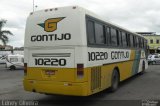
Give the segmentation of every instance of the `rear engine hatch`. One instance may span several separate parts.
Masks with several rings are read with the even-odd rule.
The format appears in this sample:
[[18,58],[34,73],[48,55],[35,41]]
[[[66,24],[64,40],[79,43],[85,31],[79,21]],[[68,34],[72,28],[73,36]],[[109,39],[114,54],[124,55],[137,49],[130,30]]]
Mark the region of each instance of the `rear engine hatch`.
[[44,49],[42,50],[30,50],[29,55],[28,64],[28,68],[27,77],[28,79],[39,80],[46,80],[63,81],[73,81],[74,79],[75,72],[74,63],[74,49],[56,49],[48,50]]

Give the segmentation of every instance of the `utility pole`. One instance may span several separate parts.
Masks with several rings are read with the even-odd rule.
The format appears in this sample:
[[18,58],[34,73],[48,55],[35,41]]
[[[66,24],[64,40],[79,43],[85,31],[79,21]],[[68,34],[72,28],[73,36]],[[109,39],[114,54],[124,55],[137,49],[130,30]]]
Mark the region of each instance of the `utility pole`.
[[33,1],[33,13],[34,11],[34,0]]
[[33,13],[35,11],[38,6],[36,5],[35,4],[35,0],[33,0]]

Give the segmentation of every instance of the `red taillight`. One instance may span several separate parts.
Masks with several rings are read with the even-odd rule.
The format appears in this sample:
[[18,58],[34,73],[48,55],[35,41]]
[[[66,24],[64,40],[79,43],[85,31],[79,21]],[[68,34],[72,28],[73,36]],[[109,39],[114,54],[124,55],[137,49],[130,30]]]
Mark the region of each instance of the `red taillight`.
[[24,63],[24,75],[27,75],[27,63]]
[[77,64],[77,76],[78,78],[82,78],[84,75],[84,65],[82,64]]

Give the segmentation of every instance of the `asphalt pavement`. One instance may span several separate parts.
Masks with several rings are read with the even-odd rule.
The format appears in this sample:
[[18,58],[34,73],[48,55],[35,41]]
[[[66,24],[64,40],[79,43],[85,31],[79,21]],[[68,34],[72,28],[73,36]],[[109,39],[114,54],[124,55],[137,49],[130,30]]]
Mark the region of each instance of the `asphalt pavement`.
[[[112,93],[109,92],[109,90],[106,90],[88,97],[79,97],[69,96],[49,95],[35,93],[24,91],[22,84],[23,76],[23,70],[20,70],[22,69],[12,71],[8,69],[6,69],[4,64],[3,66],[1,63],[0,68],[0,100],[24,100],[47,101],[47,104],[50,104],[59,105],[59,103],[63,103],[63,105],[71,105],[71,103],[78,101],[80,101],[81,105],[94,105],[98,106],[100,101],[101,105],[102,104],[110,106],[117,104],[122,104],[120,105],[126,106],[122,103],[130,103],[130,106],[135,106],[136,103],[138,103],[142,104],[143,99],[144,100],[160,100],[160,66],[159,64],[155,65],[149,65],[149,67],[143,75],[139,74],[121,83],[120,84],[119,88],[116,92]],[[135,103],[131,103],[134,102],[136,102]]]

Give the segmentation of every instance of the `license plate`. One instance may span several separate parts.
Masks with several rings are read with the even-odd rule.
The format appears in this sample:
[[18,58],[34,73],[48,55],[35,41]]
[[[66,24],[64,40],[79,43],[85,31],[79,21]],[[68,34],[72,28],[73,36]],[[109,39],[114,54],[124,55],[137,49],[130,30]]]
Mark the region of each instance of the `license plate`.
[[45,74],[48,75],[55,75],[55,70],[45,70]]

